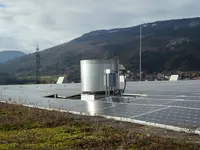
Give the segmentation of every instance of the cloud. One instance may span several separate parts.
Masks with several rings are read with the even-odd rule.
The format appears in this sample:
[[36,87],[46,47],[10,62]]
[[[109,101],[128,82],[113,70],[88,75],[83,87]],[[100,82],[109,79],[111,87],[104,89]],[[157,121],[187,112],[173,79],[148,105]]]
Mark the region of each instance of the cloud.
[[7,5],[1,4],[0,3],[0,8],[5,8],[6,6]]
[[22,50],[26,52],[34,52],[38,42],[42,50],[71,40],[76,37],[80,36],[85,33],[93,30],[126,27],[153,21],[160,20],[179,18],[195,17],[200,14],[200,0],[180,0],[182,1],[167,0],[163,1],[159,0],[103,0],[99,1],[91,0],[0,0],[0,50],[8,50],[13,49]]

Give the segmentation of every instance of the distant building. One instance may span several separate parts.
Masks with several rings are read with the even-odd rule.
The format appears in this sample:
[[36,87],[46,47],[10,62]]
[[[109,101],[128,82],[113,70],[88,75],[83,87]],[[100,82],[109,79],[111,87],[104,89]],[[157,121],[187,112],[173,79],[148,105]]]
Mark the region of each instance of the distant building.
[[200,80],[200,76],[196,76],[198,77],[192,78],[195,80]]

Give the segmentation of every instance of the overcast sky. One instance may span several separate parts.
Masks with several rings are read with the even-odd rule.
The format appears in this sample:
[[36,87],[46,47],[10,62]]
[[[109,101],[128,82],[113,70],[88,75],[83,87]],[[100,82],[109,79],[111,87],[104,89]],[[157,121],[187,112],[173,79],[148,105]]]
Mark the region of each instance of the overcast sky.
[[161,20],[180,18],[197,17],[200,15],[200,0],[0,0],[0,51],[5,50],[21,50],[27,53],[36,51],[35,50],[37,42],[42,50],[71,40],[76,37],[78,37],[85,33],[99,29],[107,29],[132,26],[142,23]]

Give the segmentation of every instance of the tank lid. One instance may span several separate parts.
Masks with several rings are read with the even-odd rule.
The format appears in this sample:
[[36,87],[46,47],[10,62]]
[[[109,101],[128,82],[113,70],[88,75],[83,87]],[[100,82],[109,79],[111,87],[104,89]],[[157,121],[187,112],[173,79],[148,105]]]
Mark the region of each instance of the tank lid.
[[92,60],[82,60],[80,61],[82,65],[83,64],[94,64],[99,63],[97,64],[102,63],[114,63],[118,62],[118,60],[116,61],[115,59],[103,60],[94,59]]

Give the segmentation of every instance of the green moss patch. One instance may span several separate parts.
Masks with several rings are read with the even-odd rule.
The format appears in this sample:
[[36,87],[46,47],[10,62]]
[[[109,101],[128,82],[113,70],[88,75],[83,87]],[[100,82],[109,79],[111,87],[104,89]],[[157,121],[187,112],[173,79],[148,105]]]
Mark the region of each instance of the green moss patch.
[[[105,119],[100,117],[87,117],[58,112],[54,111],[50,111],[42,110],[34,108],[27,108],[22,106],[6,104],[0,103],[0,150],[37,149],[50,149],[54,150],[69,149],[128,149],[133,150],[137,149],[146,150],[157,150],[155,149],[164,150],[170,149],[185,150],[190,150],[200,149],[200,145],[196,142],[188,142],[186,138],[186,140],[180,140],[177,138],[168,138],[152,134],[150,135],[146,134],[146,127],[132,124],[128,124]],[[195,135],[194,137],[198,139]],[[173,134],[177,134],[176,132]],[[161,132],[162,135],[162,129]]]

